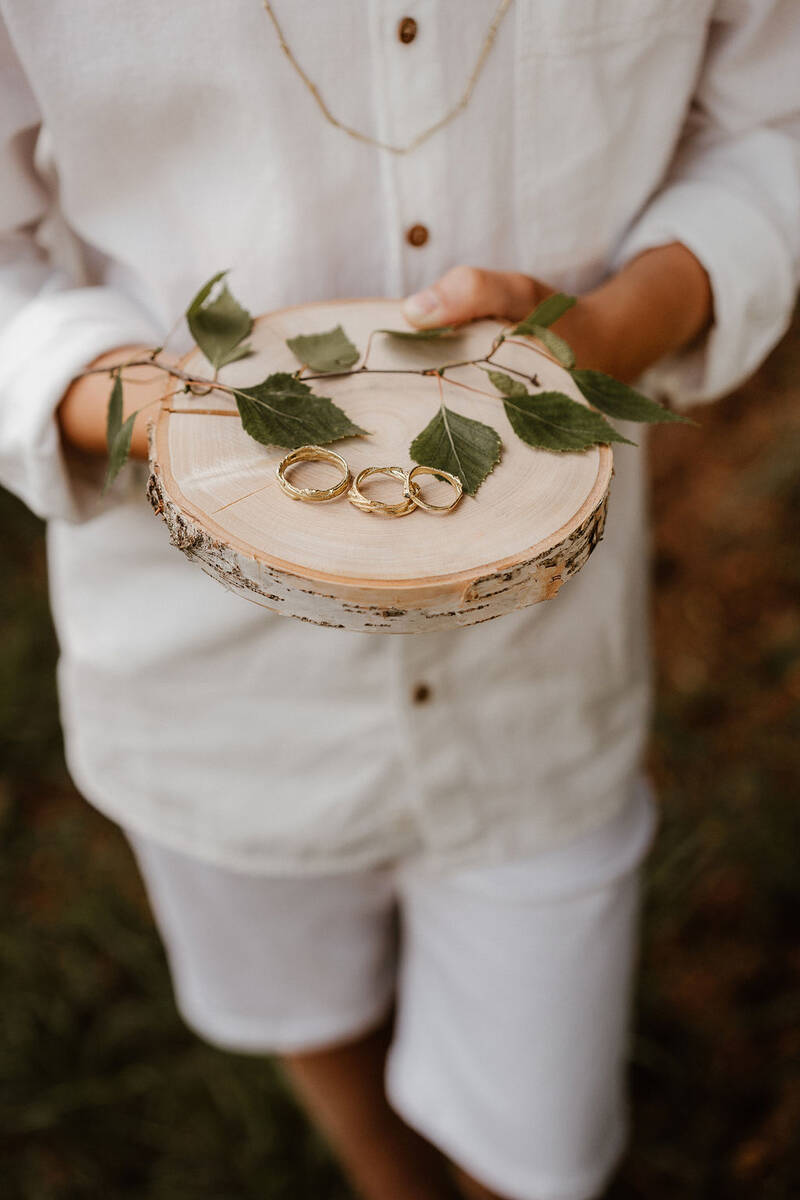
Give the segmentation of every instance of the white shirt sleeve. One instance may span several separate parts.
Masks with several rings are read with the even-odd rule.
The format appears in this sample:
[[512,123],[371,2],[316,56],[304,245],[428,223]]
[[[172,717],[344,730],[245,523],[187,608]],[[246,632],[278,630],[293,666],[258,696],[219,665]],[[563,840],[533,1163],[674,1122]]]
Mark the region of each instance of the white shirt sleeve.
[[714,317],[709,333],[681,352],[668,357],[644,375],[643,387],[665,394],[678,409],[713,400],[733,390],[755,370],[784,333],[791,319],[800,271],[800,23],[797,0],[724,0],[717,4],[689,118],[664,183],[624,235],[611,264],[615,271],[642,251],[677,240],[687,246],[707,270],[712,285]]
[[104,286],[74,287],[66,272],[54,266],[35,240],[36,230],[46,213],[50,197],[34,166],[34,150],[41,122],[36,102],[3,23],[0,19],[0,483],[21,498],[40,517],[84,521],[97,512],[98,483],[102,476],[102,463],[87,475],[74,469],[62,445],[55,410],[69,382],[90,360],[118,345],[137,342],[156,344],[159,334],[145,312],[120,291]]

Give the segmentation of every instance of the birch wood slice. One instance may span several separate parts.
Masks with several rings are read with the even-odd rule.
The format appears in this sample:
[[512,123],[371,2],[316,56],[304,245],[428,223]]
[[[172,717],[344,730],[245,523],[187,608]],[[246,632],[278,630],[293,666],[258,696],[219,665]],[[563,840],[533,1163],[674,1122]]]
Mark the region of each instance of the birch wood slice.
[[[150,501],[166,522],[173,544],[233,592],[279,613],[326,626],[364,632],[405,633],[448,629],[482,622],[555,596],[565,580],[579,570],[602,536],[613,463],[610,445],[596,446],[579,453],[556,453],[529,448],[512,430],[500,400],[444,383],[444,403],[462,414],[494,426],[503,441],[502,458],[474,496],[464,496],[454,511],[441,517],[419,510],[398,519],[359,512],[345,497],[317,504],[293,501],[280,489],[274,470],[287,449],[261,446],[244,432],[237,415],[206,415],[198,409],[236,413],[232,397],[218,390],[200,398],[180,391],[168,399],[151,431]],[[366,465],[412,466],[408,445],[439,409],[437,378],[423,375],[364,374],[319,379],[310,386],[331,398],[371,436],[342,439],[331,446],[348,460],[353,476]],[[223,369],[220,380],[238,387],[253,384],[272,372],[297,370],[300,364],[285,344],[285,338],[328,330],[340,323],[363,356],[371,330],[382,328],[408,329],[397,300],[349,300],[309,304],[274,312],[257,320],[250,340],[257,354]],[[369,354],[369,368],[434,367],[487,354],[501,323],[488,319],[469,325],[455,337],[434,341],[406,341],[375,334]],[[537,375],[543,389],[559,389],[584,402],[568,373],[537,351],[503,344],[496,362]],[[327,487],[336,480],[336,469],[324,463],[305,463],[292,468],[291,479],[298,487]],[[382,500],[400,499],[400,484],[388,477],[372,477],[364,491]],[[484,371],[469,365],[454,370],[451,377],[488,392],[493,390]],[[446,483],[424,475],[420,482],[432,503],[447,503],[453,494]],[[184,359],[184,369],[207,378],[211,370],[199,350]]]

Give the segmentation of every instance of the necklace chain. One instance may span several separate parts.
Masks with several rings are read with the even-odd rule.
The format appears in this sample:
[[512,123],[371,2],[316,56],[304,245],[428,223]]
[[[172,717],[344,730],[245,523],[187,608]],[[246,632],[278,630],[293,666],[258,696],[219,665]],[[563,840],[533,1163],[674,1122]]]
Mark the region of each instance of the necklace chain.
[[399,155],[407,153],[415,149],[464,110],[470,100],[503,19],[513,0],[500,0],[486,34],[478,56],[463,93],[457,102],[443,116],[404,145],[394,145],[373,137],[349,126],[335,117],[328,107],[315,84],[308,76],[295,57],[285,38],[269,0],[262,0],[264,9],[272,23],[283,51],[294,69],[313,97],[324,118],[332,125],[359,141]]

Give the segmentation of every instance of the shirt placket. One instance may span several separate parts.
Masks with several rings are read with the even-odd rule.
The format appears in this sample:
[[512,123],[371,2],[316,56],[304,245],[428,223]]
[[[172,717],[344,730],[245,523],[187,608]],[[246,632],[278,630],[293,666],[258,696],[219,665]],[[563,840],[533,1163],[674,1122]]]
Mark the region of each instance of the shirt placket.
[[[442,5],[429,0],[413,0],[407,5],[387,3],[372,5],[373,85],[376,136],[390,145],[404,146],[436,122],[453,100],[443,92],[441,57],[449,52],[442,28],[446,20]],[[382,181],[391,226],[387,227],[387,293],[404,296],[432,282],[445,267],[444,238],[437,239],[446,208],[441,150],[436,148],[437,133],[406,154],[395,154],[386,150],[376,150],[382,161]]]
[[460,735],[458,718],[459,698],[456,693],[455,676],[448,668],[449,652],[439,645],[442,635],[449,640],[452,654],[452,639],[463,635],[457,631],[446,635],[420,634],[395,637],[396,689],[399,730],[408,783],[408,800],[425,843],[436,850],[460,845],[478,835],[482,826],[480,805],[468,771],[469,758]]
[[[397,728],[407,773],[409,806],[425,844],[437,850],[464,842],[477,834],[480,822],[459,741],[444,647],[438,634],[391,636]],[[442,27],[444,6],[429,0],[415,0],[405,6],[389,3],[371,5],[376,137],[392,145],[405,145],[440,117],[452,99],[443,93],[440,55],[448,53]],[[387,215],[387,293],[402,297],[431,283],[449,265],[443,257],[445,238],[436,243],[445,209],[441,156],[434,136],[406,155],[379,149]]]

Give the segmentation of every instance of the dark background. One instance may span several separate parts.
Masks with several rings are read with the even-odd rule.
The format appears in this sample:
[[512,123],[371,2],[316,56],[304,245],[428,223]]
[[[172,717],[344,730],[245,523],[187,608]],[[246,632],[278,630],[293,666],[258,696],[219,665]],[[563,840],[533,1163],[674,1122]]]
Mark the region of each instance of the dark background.
[[[800,924],[798,777],[800,762],[800,378],[800,323],[748,385],[724,401],[692,411],[701,427],[667,426],[651,430],[658,705],[649,759],[663,804],[663,825],[651,865],[632,1066],[635,1127],[632,1149],[610,1194],[613,1200],[786,1199],[800,1195]],[[78,798],[64,771],[53,682],[56,649],[49,618],[40,524],[14,499],[0,491],[0,831],[0,1176],[4,1200],[344,1200],[349,1194],[321,1139],[309,1129],[269,1061],[223,1054],[202,1044],[181,1025],[172,1003],[165,963],[127,847],[117,829]]]

